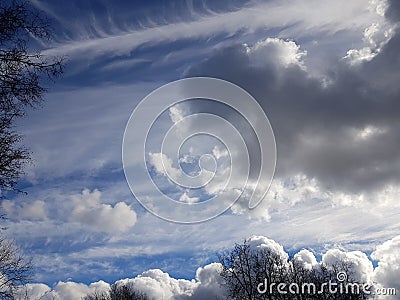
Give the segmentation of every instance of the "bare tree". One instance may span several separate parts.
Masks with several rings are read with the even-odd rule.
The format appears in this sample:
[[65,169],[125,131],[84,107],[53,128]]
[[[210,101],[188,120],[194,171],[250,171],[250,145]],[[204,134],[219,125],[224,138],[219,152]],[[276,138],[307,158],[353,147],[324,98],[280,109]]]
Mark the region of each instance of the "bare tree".
[[127,283],[128,284],[113,284],[109,290],[105,292],[99,292],[97,291],[84,297],[84,300],[148,300],[149,298],[143,293],[134,289],[131,284]]
[[84,300],[111,300],[110,296],[110,292],[104,291],[96,291],[92,293],[88,295],[87,295],[82,299]]
[[[24,116],[28,107],[35,108],[39,106],[46,91],[45,82],[57,78],[62,72],[63,62],[62,58],[53,58],[42,55],[39,49],[35,49],[35,44],[39,40],[47,40],[51,38],[51,31],[49,27],[49,22],[40,11],[34,8],[27,0],[2,0],[0,4],[0,198],[4,197],[5,192],[10,190],[19,191],[16,187],[17,181],[23,173],[23,168],[30,158],[30,153],[21,144],[21,135],[14,131],[14,123],[16,118]],[[0,232],[0,299],[14,299],[14,294],[17,288],[25,283],[29,279],[32,268],[30,261],[26,260],[17,246],[11,241],[7,239]]]
[[9,240],[4,238],[0,238],[0,299],[13,299],[15,291],[22,285],[25,284],[30,277],[32,268],[31,262],[25,259],[20,250],[13,242]]
[[63,72],[63,59],[43,56],[38,49],[34,50],[35,41],[51,39],[51,32],[48,21],[41,12],[34,8],[27,0],[5,0],[0,3],[0,189],[3,193],[7,190],[15,190],[16,181],[23,174],[23,167],[30,158],[29,152],[20,145],[21,136],[13,130],[14,118],[24,116],[27,107],[37,107],[41,102],[46,89],[44,85],[46,80],[54,80]]
[[[256,299],[286,299],[277,293],[271,293],[268,289],[265,294],[260,294],[257,289],[258,285],[266,280],[269,282],[283,282],[287,281],[288,271],[288,264],[276,253],[267,248],[261,248],[255,249],[249,246],[247,239],[241,244],[235,244],[233,250],[218,255],[220,263],[222,264],[222,270],[221,275],[225,282],[229,297],[232,299],[247,299],[251,300]],[[270,296],[275,298],[266,298]]]
[[[368,299],[368,295],[363,293],[359,288],[365,282],[356,282],[354,275],[355,264],[350,261],[342,261],[331,264],[321,263],[312,268],[307,267],[302,263],[294,259],[287,259],[267,247],[251,247],[246,239],[242,244],[235,244],[234,248],[230,251],[225,252],[219,255],[219,261],[222,265],[222,270],[220,274],[224,280],[224,284],[228,295],[228,299],[248,300],[269,299],[296,299],[300,300],[307,299],[320,299],[351,300]],[[343,271],[346,275],[343,281],[339,281],[336,275]],[[329,282],[336,290],[336,292],[328,289]],[[344,290],[346,287],[351,289]],[[262,287],[260,293],[260,284]]]

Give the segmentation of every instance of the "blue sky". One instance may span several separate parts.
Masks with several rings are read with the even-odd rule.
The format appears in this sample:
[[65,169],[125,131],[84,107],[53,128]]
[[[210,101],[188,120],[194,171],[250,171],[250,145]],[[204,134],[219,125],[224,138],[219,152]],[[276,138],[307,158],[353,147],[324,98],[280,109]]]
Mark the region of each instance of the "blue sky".
[[[370,253],[379,245],[396,237],[399,231],[399,205],[396,199],[399,191],[400,173],[398,105],[398,62],[395,58],[398,47],[398,17],[395,2],[382,0],[326,1],[309,0],[259,1],[53,1],[31,0],[32,4],[46,13],[53,21],[55,40],[40,45],[45,55],[65,56],[67,62],[64,77],[51,86],[40,109],[29,111],[16,127],[24,136],[24,142],[32,151],[33,162],[19,185],[29,194],[12,196],[1,204],[9,217],[8,232],[35,262],[35,281],[53,286],[58,282],[74,281],[88,284],[102,279],[110,283],[122,278],[133,277],[150,269],[160,269],[175,278],[193,279],[197,268],[217,260],[216,253],[252,235],[263,235],[276,241],[292,253],[307,246],[319,257],[328,249],[335,247],[348,251],[359,250]],[[124,130],[133,109],[150,92],[168,82],[191,76],[212,76],[233,82],[253,95],[268,116],[275,134],[278,156],[276,174],[269,193],[260,206],[251,211],[240,201],[220,217],[200,224],[184,225],[167,222],[147,212],[132,195],[124,176],[121,153]],[[153,131],[156,141],[173,122],[173,116],[184,116],[197,111],[215,111],[227,115],[223,107],[210,107],[210,103],[186,103],[168,112]],[[160,182],[165,179],[153,163],[152,176]],[[209,141],[195,149],[213,149],[214,145]],[[138,178],[144,191],[150,188],[143,179]],[[177,190],[168,187],[164,190],[171,194]]]

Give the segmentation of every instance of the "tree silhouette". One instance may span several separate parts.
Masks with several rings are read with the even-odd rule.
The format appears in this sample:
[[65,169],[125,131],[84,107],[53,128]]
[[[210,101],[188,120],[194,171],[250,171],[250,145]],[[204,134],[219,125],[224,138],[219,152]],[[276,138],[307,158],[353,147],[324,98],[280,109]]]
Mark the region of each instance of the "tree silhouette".
[[22,255],[20,250],[13,242],[9,240],[4,238],[0,238],[0,299],[14,299],[14,292],[18,289],[20,285],[25,284],[30,277],[31,273],[32,266],[30,262]]
[[[63,62],[62,58],[54,58],[43,56],[35,46],[35,41],[41,39],[47,40],[51,38],[51,33],[48,20],[27,1],[16,1],[2,0],[0,4],[0,198],[4,197],[6,191],[19,191],[16,187],[17,181],[23,173],[24,166],[30,159],[30,154],[26,148],[21,145],[22,136],[13,130],[16,118],[24,116],[28,107],[35,108],[39,106],[46,91],[44,84],[46,80],[55,80],[62,72]],[[22,254],[19,248],[11,241],[1,236],[0,241],[0,299],[14,299],[14,294],[17,288],[29,279],[32,268],[31,264]],[[5,218],[2,214],[1,219]]]
[[110,291],[95,292],[84,297],[84,300],[148,300],[149,298],[144,294],[134,289],[132,285],[128,283],[126,284],[118,284],[114,283],[109,290]]
[[[220,274],[224,280],[224,285],[228,295],[228,299],[242,300],[275,299],[296,299],[300,300],[307,299],[332,299],[349,300],[368,299],[369,295],[363,292],[361,286],[367,282],[356,282],[354,272],[355,266],[353,262],[346,260],[328,264],[322,262],[312,268],[306,267],[305,265],[294,258],[290,259],[281,255],[268,247],[253,247],[249,245],[249,240],[245,240],[242,244],[235,244],[232,250],[219,254],[219,261],[222,265],[222,270]],[[338,278],[339,273],[346,274],[346,277],[340,280]]]
[[20,144],[21,136],[14,131],[14,119],[25,115],[27,107],[38,107],[42,101],[46,89],[44,85],[46,80],[54,80],[63,72],[63,59],[42,55],[39,50],[34,48],[35,40],[47,40],[51,38],[51,32],[48,21],[41,12],[36,9],[26,1],[6,1],[1,1],[0,8],[0,189],[2,194],[8,190],[17,190],[15,186],[19,177],[23,174],[23,168],[30,158],[29,152]]

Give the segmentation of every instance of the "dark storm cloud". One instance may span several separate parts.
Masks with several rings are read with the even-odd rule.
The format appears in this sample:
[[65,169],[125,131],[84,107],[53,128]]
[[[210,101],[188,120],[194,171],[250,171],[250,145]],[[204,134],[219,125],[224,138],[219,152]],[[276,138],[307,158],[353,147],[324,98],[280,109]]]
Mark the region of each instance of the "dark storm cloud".
[[[188,76],[212,76],[228,80],[244,88],[258,100],[268,115],[275,132],[278,148],[278,169],[277,175],[283,177],[300,172],[304,173],[309,177],[318,179],[325,187],[334,190],[348,191],[358,193],[400,182],[400,106],[400,34],[396,33],[373,60],[356,66],[350,66],[344,59],[329,69],[327,85],[322,84],[321,79],[313,77],[301,66],[294,64],[285,67],[276,67],[276,53],[270,51],[257,66],[251,60],[245,46],[239,45],[221,50],[212,57],[188,71]],[[389,8],[390,18],[400,15],[397,1],[392,1],[392,8]]]

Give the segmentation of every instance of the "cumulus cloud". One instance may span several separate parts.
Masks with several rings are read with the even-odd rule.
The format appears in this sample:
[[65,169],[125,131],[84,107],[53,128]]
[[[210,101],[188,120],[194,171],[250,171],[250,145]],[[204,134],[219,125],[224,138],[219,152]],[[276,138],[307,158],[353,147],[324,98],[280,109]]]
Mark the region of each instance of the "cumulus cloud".
[[90,230],[109,233],[126,231],[136,223],[136,213],[131,207],[124,202],[118,202],[114,205],[102,203],[101,197],[102,193],[95,188],[92,192],[88,189],[84,189],[81,193],[68,195],[52,195],[55,196],[44,200],[38,200],[31,202],[25,202],[19,203],[15,201],[3,200],[1,204],[2,209],[6,212],[10,219],[14,221],[51,221],[80,224]]
[[189,295],[193,288],[195,283],[191,281],[180,279],[171,278],[168,273],[166,273],[158,269],[153,269],[145,272],[132,279],[126,279],[120,280],[115,283],[118,285],[122,284],[125,285],[129,285],[136,290],[143,292],[152,299],[172,299],[176,295]]
[[[133,278],[122,279],[115,282],[117,286],[122,285],[127,286],[132,289],[143,293],[151,299],[182,300],[197,299],[195,300],[225,299],[225,290],[223,287],[223,281],[220,275],[221,267],[220,263],[212,263],[197,269],[195,279],[190,280],[173,278],[167,273],[159,269],[152,269],[144,272]],[[100,280],[100,281],[92,283],[88,285],[71,281],[65,282],[58,282],[52,289],[46,285],[41,283],[29,284],[21,287],[16,295],[17,299],[24,299],[26,294],[33,300],[55,300],[72,300],[81,299],[88,294],[99,293],[110,290],[110,284]]]
[[70,300],[83,299],[86,295],[97,292],[101,292],[106,291],[110,288],[109,284],[103,281],[94,282],[89,285],[69,281],[67,282],[58,282],[51,290],[47,285],[38,283],[34,284],[28,284],[20,288],[16,295],[17,299],[25,299],[24,297],[28,294],[29,299],[38,300]]
[[[348,277],[357,282],[366,282],[377,287],[389,287],[399,289],[398,281],[399,271],[399,249],[400,237],[398,236],[378,246],[371,256],[378,261],[378,265],[374,270],[372,262],[365,253],[358,251],[347,251],[336,249],[330,249],[323,254],[321,260],[318,262],[313,252],[303,249],[293,254],[293,260],[300,262],[309,270],[313,269],[318,272],[323,264],[328,267],[336,265],[340,267],[345,262],[350,269],[336,271],[346,271]],[[220,274],[222,266],[218,263],[212,263],[197,269],[195,278],[191,280],[173,278],[167,273],[159,269],[148,270],[133,278],[122,279],[115,282],[116,286],[123,285],[145,294],[151,299],[182,300],[194,299],[198,300],[217,299],[224,299],[227,292],[224,287],[224,282]],[[66,300],[79,299],[90,293],[107,291],[111,285],[103,281],[98,281],[89,285],[73,282],[58,282],[52,290],[45,284],[28,284],[20,289],[21,296],[28,294],[33,299],[61,299]],[[253,236],[248,239],[248,245],[255,250],[260,249],[267,249],[279,257],[289,266],[289,255],[279,243],[264,236]]]
[[217,263],[212,263],[202,267],[198,268],[196,272],[196,285],[193,290],[192,294],[188,297],[177,297],[177,299],[194,299],[198,300],[219,299],[226,299],[226,292],[223,286],[223,281],[220,275],[221,269],[221,264]]
[[390,39],[394,33],[395,28],[393,25],[387,24],[382,25],[378,23],[374,23],[367,27],[364,31],[363,40],[366,46],[360,49],[352,49],[348,50],[346,56],[343,58],[348,60],[351,65],[358,65],[365,61],[367,62],[372,60],[379,53],[383,47]]
[[296,65],[304,68],[304,64],[303,57],[307,56],[307,51],[300,50],[300,46],[293,41],[284,40],[277,38],[267,38],[264,40],[259,41],[252,46],[245,45],[247,53],[250,59],[250,63],[255,67],[262,67],[268,64],[274,64],[278,67],[282,66],[286,68],[292,65]]
[[101,198],[101,192],[97,190],[92,191],[85,189],[82,194],[74,195],[70,197],[72,209],[68,217],[69,221],[86,225],[95,230],[107,232],[120,231],[125,231],[133,226],[136,222],[136,213],[124,202],[119,202],[113,206],[101,203],[100,196]]
[[[379,283],[380,288],[395,288],[399,294],[400,290],[400,284],[399,280],[400,276],[400,236],[397,236],[392,239],[382,244],[377,246],[375,251],[371,255],[372,258],[378,261],[378,264],[374,271],[374,280]],[[398,299],[395,297],[390,297],[384,299]],[[382,300],[384,297],[382,295]]]
[[338,249],[331,249],[324,254],[322,258],[322,262],[328,265],[333,265],[347,262],[351,263],[351,269],[346,272],[348,272],[347,276],[350,277],[357,282],[365,282],[372,283],[371,279],[373,271],[373,267],[372,263],[368,258],[366,254],[360,251],[352,251],[348,252],[342,251]]
[[312,270],[317,264],[317,261],[315,255],[310,251],[306,249],[302,249],[294,255],[294,261],[298,262],[299,263],[308,270]]
[[281,261],[287,261],[289,257],[287,253],[284,249],[282,245],[281,245],[275,241],[264,236],[253,236],[249,238],[248,244],[251,248],[256,249],[267,249],[276,254],[283,260]]

